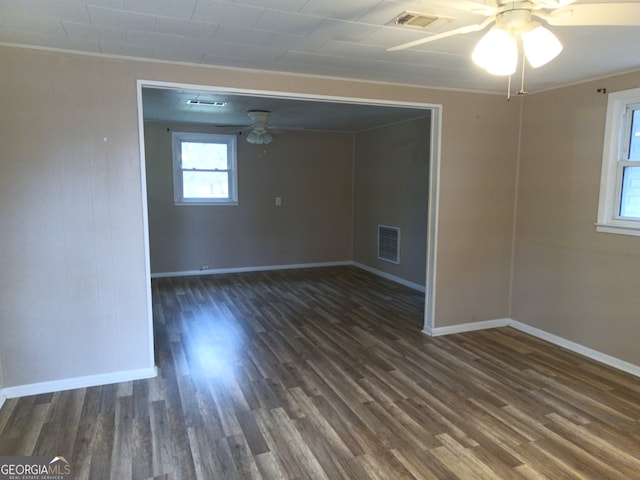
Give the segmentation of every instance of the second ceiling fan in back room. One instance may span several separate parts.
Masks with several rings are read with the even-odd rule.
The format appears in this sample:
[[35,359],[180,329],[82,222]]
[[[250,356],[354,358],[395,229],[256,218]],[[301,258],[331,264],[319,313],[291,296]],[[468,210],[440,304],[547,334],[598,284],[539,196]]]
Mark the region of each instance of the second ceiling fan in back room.
[[271,143],[273,140],[273,135],[281,132],[282,130],[268,123],[271,112],[267,110],[249,110],[247,113],[251,123],[245,126],[238,126],[216,125],[216,127],[219,127],[229,131],[233,131],[241,135],[246,131],[247,133],[245,138],[248,143],[259,145],[265,145]]
[[241,135],[246,131],[247,133],[245,139],[249,144],[264,145],[271,143],[274,139],[273,135],[279,134],[286,130],[304,130],[304,126],[276,126],[268,123],[272,112],[268,110],[255,110],[246,111],[251,123],[245,126],[239,126],[217,125],[216,126],[232,131],[236,131]]
[[[536,68],[546,64],[558,56],[563,48],[561,43],[551,30],[544,26],[540,21],[550,26],[640,26],[640,2],[616,3],[580,3],[576,0],[543,0],[513,1],[492,0],[480,1],[466,0],[462,2],[452,2],[451,7],[471,13],[483,15],[488,18],[482,22],[431,35],[426,37],[389,48],[389,51],[402,50],[456,35],[480,31],[492,26],[477,43],[471,57],[475,63],[491,74],[509,76],[509,97],[511,75],[516,72],[520,47],[531,67]],[[411,18],[412,12],[405,12],[396,19],[396,23],[401,24]],[[525,61],[522,61],[522,82],[519,94],[524,94],[524,71]]]
[[247,113],[252,122],[252,123],[249,127],[249,132],[246,138],[247,142],[254,144],[268,144],[272,142],[273,137],[270,131],[271,129],[268,123],[270,112],[262,110],[252,110]]

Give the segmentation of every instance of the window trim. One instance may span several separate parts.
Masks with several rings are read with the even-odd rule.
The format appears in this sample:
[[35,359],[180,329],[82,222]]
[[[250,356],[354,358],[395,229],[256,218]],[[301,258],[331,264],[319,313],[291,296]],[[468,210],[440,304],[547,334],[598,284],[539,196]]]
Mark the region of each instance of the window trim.
[[[625,163],[621,154],[627,149],[625,135],[630,128],[630,123],[627,112],[630,105],[640,103],[640,88],[611,93],[608,100],[604,141],[597,223],[595,225],[598,232],[640,236],[640,219],[623,218],[619,216],[622,188],[623,174]],[[640,161],[635,165],[640,166]]]
[[[174,131],[172,137],[173,177],[174,205],[179,206],[205,205],[212,206],[238,206],[237,171],[237,140],[235,135],[227,134]],[[211,143],[222,143],[227,144],[228,150],[229,196],[226,198],[184,198],[181,162],[181,142],[186,142]]]

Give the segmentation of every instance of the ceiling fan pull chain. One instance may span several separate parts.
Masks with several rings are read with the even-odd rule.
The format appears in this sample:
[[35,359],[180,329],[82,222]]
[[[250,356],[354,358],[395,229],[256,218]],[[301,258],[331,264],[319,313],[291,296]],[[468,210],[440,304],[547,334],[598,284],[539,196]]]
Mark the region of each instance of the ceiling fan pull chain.
[[521,89],[516,93],[519,95],[525,95],[529,92],[524,91],[525,75],[525,70],[526,62],[524,56],[522,59],[522,65],[521,84]]
[[511,97],[511,84],[512,74],[508,75],[507,94],[507,101],[510,101]]

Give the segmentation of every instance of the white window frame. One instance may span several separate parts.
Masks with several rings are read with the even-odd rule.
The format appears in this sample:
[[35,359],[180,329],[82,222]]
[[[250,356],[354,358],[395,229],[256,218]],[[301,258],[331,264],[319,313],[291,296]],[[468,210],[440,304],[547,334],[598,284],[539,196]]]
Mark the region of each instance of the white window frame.
[[[238,205],[237,172],[237,140],[235,135],[206,133],[184,132],[172,132],[173,168],[174,204],[178,206],[191,205],[224,205],[231,206]],[[183,171],[181,161],[181,142],[214,143],[227,144],[228,160],[228,187],[229,195],[225,198],[185,198],[183,191]]]
[[619,216],[624,166],[640,166],[640,162],[636,161],[632,162],[628,161],[626,153],[629,147],[631,128],[631,120],[627,114],[629,107],[635,104],[640,104],[640,88],[638,88],[609,94],[606,120],[598,214],[596,228],[598,232],[640,236],[640,218],[637,219]]

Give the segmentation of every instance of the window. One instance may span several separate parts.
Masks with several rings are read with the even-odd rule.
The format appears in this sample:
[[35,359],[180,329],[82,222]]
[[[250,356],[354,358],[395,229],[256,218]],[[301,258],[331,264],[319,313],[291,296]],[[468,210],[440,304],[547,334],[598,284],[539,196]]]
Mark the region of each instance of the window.
[[597,230],[601,232],[626,234],[640,236],[640,88],[610,94],[608,102],[598,217]]
[[234,135],[198,133],[172,132],[174,176],[174,201],[176,205],[197,205],[208,204],[237,205],[236,139]]

